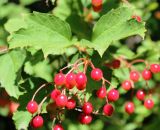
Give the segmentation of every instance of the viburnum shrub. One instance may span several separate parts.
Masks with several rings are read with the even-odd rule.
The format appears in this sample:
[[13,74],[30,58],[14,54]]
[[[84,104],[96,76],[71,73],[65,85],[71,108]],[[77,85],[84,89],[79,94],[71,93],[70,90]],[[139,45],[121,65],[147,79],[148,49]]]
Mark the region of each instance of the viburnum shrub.
[[[15,123],[16,129],[31,129],[43,127],[47,129],[57,130],[72,129],[69,125],[79,123],[85,125],[89,129],[90,125],[100,121],[104,121],[104,129],[108,124],[117,124],[113,122],[127,116],[124,120],[130,125],[128,118],[132,118],[131,113],[136,120],[136,124],[142,124],[142,117],[148,117],[153,109],[157,111],[158,102],[157,93],[159,92],[158,85],[159,85],[160,69],[159,42],[153,42],[148,35],[153,31],[146,32],[146,28],[151,25],[146,23],[142,20],[148,18],[152,15],[147,15],[148,6],[144,14],[140,11],[143,8],[138,9],[126,0],[116,2],[107,0],[93,0],[89,1],[81,0],[51,0],[54,3],[53,10],[48,11],[51,13],[43,13],[32,11],[26,15],[21,15],[17,17],[2,8],[9,16],[6,17],[1,21],[6,22],[2,29],[7,31],[4,37],[10,36],[0,43],[0,87],[3,87],[10,97],[20,104],[17,111],[13,115],[13,119]],[[25,7],[30,8],[30,6],[23,4],[29,2],[19,2]],[[7,45],[1,47],[1,43]],[[141,6],[147,4],[136,4]],[[2,102],[3,107],[7,105]],[[1,17],[6,13],[2,13]],[[8,17],[12,17],[8,21]],[[142,14],[139,17],[138,13]]]

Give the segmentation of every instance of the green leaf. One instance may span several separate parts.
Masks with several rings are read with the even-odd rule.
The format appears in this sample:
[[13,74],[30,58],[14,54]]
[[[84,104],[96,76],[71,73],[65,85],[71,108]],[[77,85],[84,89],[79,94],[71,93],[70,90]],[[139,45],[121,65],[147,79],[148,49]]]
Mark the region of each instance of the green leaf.
[[143,33],[146,31],[143,22],[139,23],[134,19],[131,18],[131,17],[133,13],[132,9],[131,9],[128,7],[119,7],[119,8],[111,10],[110,12],[102,16],[95,25],[93,31],[92,40],[92,44],[89,44],[90,47],[93,48],[98,51],[101,56],[102,56],[105,51],[109,46],[112,42],[116,41],[129,36],[138,34],[139,35],[143,37],[144,37],[145,34]]
[[17,18],[12,18],[10,19],[9,19],[5,25],[5,29],[9,32],[12,33],[19,30],[21,28],[26,28],[27,27],[26,24],[23,19]]
[[0,18],[9,17],[11,18],[12,16],[14,18],[23,14],[24,13],[30,12],[27,10],[27,9],[21,6],[19,6],[15,4],[11,3],[7,3],[7,4],[0,5]]
[[14,97],[17,98],[23,93],[19,91],[18,86],[16,86],[16,82],[17,74],[20,69],[22,66],[25,59],[26,55],[24,51],[17,50],[13,50],[15,51],[12,51],[8,53],[1,56],[0,57],[0,85],[1,83],[0,87],[6,88],[5,89],[9,95]]
[[24,67],[25,72],[33,76],[42,78],[43,79],[44,79],[49,82],[52,81],[52,73],[51,75],[52,71],[50,65],[48,63],[50,62],[47,60],[39,62],[38,63],[34,65],[33,66],[31,62],[26,62],[25,65],[25,69]]
[[29,112],[25,111],[18,111],[14,113],[13,117],[14,123],[15,121],[16,129],[19,130],[23,130],[21,129],[27,130],[28,124],[29,126],[30,121],[32,118],[32,116]]
[[71,45],[72,45],[71,38],[71,31],[69,25],[65,22],[54,16],[50,14],[46,14],[35,12],[32,14],[28,15],[25,17],[25,21],[27,25],[27,28],[25,29],[21,29],[13,34],[12,35],[11,39],[9,40],[10,48],[23,47],[31,47],[37,49],[37,50],[42,49],[43,53],[44,53],[45,57],[49,54],[62,54],[66,51],[64,50]]
[[41,1],[39,0],[20,0],[20,3],[23,5],[28,5],[33,3],[37,1]]

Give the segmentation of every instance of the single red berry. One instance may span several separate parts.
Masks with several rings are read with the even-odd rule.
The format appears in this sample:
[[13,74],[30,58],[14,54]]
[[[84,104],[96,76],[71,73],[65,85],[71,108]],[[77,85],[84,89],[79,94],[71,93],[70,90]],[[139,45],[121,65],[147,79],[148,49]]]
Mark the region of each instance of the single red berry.
[[144,80],[150,80],[152,78],[152,74],[150,70],[146,70],[146,69],[142,71],[142,76]]
[[87,114],[91,114],[93,110],[93,107],[91,103],[90,102],[86,102],[84,103],[82,108],[84,113]]
[[122,87],[123,89],[128,91],[129,90],[132,88],[131,81],[127,80],[126,80],[122,82]]
[[111,116],[113,114],[114,110],[113,106],[110,104],[106,104],[103,108],[103,113],[107,116]]
[[97,90],[96,94],[98,98],[102,98],[101,99],[106,97],[107,93],[107,91],[105,87],[103,85],[100,89],[99,87],[99,90]]
[[96,7],[102,5],[103,0],[92,0],[92,5]]
[[112,61],[112,66],[115,70],[116,69],[120,67],[120,60],[116,59]]
[[134,108],[134,103],[132,102],[127,102],[125,105],[125,110],[128,114],[132,114],[134,112],[135,106]]
[[142,20],[140,16],[134,15],[132,17],[134,20],[135,18],[137,22],[142,22]]
[[76,79],[76,75],[74,73],[70,73],[66,75],[66,86],[68,89],[72,89],[76,84],[75,77]]
[[156,73],[160,72],[160,65],[158,64],[151,64],[150,67],[150,69],[152,73]]
[[38,128],[43,126],[43,118],[40,116],[35,116],[32,121],[32,124],[34,128]]
[[82,112],[79,116],[79,120],[81,124],[87,124],[91,123],[92,119],[92,116],[91,115],[87,115],[83,113]]
[[152,109],[154,106],[154,101],[151,99],[146,99],[144,102],[144,106],[148,109]]
[[131,71],[130,74],[130,79],[135,82],[137,82],[139,80],[140,76],[138,72],[136,71]]
[[66,105],[67,109],[74,109],[76,105],[76,101],[73,99],[68,99],[67,104]]
[[64,130],[61,124],[56,124],[53,128],[52,130]]
[[101,69],[97,68],[96,68],[92,70],[91,73],[91,77],[93,80],[98,81],[102,79],[103,75],[103,73]]
[[57,74],[56,74],[54,78],[54,82],[57,86],[61,86],[65,84],[65,75],[63,73],[59,73]]
[[27,104],[27,108],[28,112],[32,113],[32,114],[36,112],[37,112],[38,108],[38,105],[36,101],[31,101]]
[[76,77],[76,87],[80,90],[82,90],[86,87],[87,79],[86,75],[82,72],[81,72],[77,74]]
[[145,97],[145,92],[142,90],[138,90],[136,94],[137,99],[143,101]]
[[61,91],[57,89],[54,89],[51,93],[51,99],[55,101],[58,95],[59,96],[61,93]]
[[108,93],[107,97],[109,101],[115,102],[116,101],[119,99],[119,92],[115,89],[111,89]]
[[66,95],[60,94],[61,95],[57,96],[56,101],[56,105],[59,107],[65,107],[67,103],[68,100]]

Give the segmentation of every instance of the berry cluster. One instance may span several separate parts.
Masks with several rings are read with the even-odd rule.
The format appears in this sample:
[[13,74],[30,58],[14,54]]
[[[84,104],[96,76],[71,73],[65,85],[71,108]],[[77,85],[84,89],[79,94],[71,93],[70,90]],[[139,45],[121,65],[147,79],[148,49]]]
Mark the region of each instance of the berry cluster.
[[[93,64],[90,60],[82,58],[78,60],[72,65],[71,66],[72,68],[65,75],[62,71],[70,67],[70,65],[61,69],[59,73],[55,75],[54,79],[54,83],[52,83],[55,87],[52,91],[50,95],[50,97],[54,103],[54,107],[56,107],[58,111],[54,117],[58,120],[59,123],[53,127],[53,130],[55,130],[59,129],[63,130],[60,119],[55,117],[59,116],[58,114],[65,109],[71,110],[76,110],[80,112],[78,119],[81,124],[87,124],[91,123],[92,119],[92,115],[96,115],[99,114],[109,116],[111,116],[114,110],[114,107],[108,102],[114,102],[118,100],[119,98],[119,93],[112,85],[112,88],[107,92],[105,85],[107,83],[111,84],[110,82],[103,77],[103,73],[101,69],[99,68],[95,68]],[[99,110],[95,110],[94,107],[91,102],[87,101],[86,102],[85,93],[87,82],[87,78],[86,73],[87,69],[89,66],[93,69],[92,70],[90,74],[90,77],[96,82],[102,81],[102,86],[97,90],[96,94],[97,98],[106,100],[106,104],[102,105],[103,111],[99,113]],[[35,94],[32,99],[28,104],[27,106],[27,110],[32,114],[34,114],[38,112],[38,116],[36,116],[32,119],[31,123],[33,127],[37,128],[42,126],[43,124],[43,120],[42,116],[39,115],[41,111],[41,107],[43,102],[44,102],[47,97],[46,96],[38,106],[37,102],[33,100],[35,96],[40,89],[46,86],[46,84],[40,87],[35,93]],[[79,66],[83,64],[83,71],[80,71]],[[83,97],[79,97],[78,93],[84,94],[83,99],[81,98]],[[71,90],[75,90],[76,88],[77,92],[75,93]]]
[[[147,88],[148,86],[148,81],[152,78],[152,74],[157,73],[159,73],[160,71],[160,65],[158,64],[151,64],[149,69],[148,64],[146,64],[146,67],[141,73],[136,70],[131,70],[129,76],[130,74],[129,79],[128,79],[124,81],[123,81],[121,85],[124,90],[128,91],[132,89],[132,92],[135,87],[134,83],[138,82],[140,78],[140,75],[144,81],[145,79],[146,85]],[[144,106],[148,109],[152,109],[154,105],[154,101],[153,101],[151,93],[150,92],[147,96],[144,90],[140,89],[136,92],[136,98],[139,100],[144,102]],[[134,102],[130,101],[125,104],[125,110],[128,114],[132,114],[134,112],[135,108]],[[142,62],[143,62],[143,60],[138,60],[134,62],[131,63]]]
[[[42,105],[49,96],[44,97],[44,98],[38,106],[37,102],[34,99],[37,93],[43,88],[50,84],[54,85],[54,89],[52,91],[49,95],[53,103],[50,107],[55,110],[53,118],[57,124],[53,126],[53,130],[63,130],[63,126],[61,124],[61,120],[60,116],[64,113],[64,110],[74,110],[79,112],[78,121],[82,124],[88,124],[92,122],[93,115],[97,115],[112,116],[114,109],[113,105],[111,104],[119,99],[119,92],[111,84],[108,80],[104,78],[102,70],[100,68],[96,68],[90,60],[84,58],[80,58],[73,64],[67,66],[61,69],[59,73],[54,76],[54,82],[52,83],[42,84],[44,85],[40,86],[33,96],[31,101],[28,103],[27,108],[28,112],[35,115],[31,122],[31,124],[34,128],[38,128],[42,126],[44,122],[43,118],[40,114]],[[152,74],[160,72],[160,64],[151,64],[149,70],[147,67],[143,70],[141,74],[136,70],[132,68],[132,64],[138,62],[142,62],[142,60],[138,60],[131,63],[127,67],[131,68],[130,75],[129,79],[122,82],[122,88],[127,91],[134,89],[134,83],[139,81],[141,75],[143,79],[147,82],[152,78]],[[106,102],[100,109],[96,110],[91,102],[87,101],[85,96],[86,94],[86,89],[88,78],[86,74],[88,67],[91,67],[90,77],[92,78],[94,82],[102,82],[102,86],[96,91],[96,96],[101,100],[105,100]],[[137,99],[144,102],[144,106],[148,109],[153,108],[154,104],[152,97],[146,98],[146,93],[140,89],[136,94]],[[134,102],[130,101],[125,104],[125,110],[128,114],[132,114],[135,109]],[[120,67],[121,60],[117,59],[111,62],[110,67],[116,69]],[[107,82],[111,87],[111,89],[107,91],[106,86]],[[68,69],[70,68],[66,74],[63,73],[64,70]],[[83,71],[80,70],[80,66],[83,66]],[[79,94],[82,95],[84,96],[79,96]]]

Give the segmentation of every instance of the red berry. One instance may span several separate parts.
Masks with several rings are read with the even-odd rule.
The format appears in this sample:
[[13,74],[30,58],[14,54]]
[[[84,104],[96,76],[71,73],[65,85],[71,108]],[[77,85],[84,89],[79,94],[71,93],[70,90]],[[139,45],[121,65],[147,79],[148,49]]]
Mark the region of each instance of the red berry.
[[112,61],[112,66],[115,70],[116,69],[120,67],[120,60],[115,59],[115,60]]
[[82,90],[86,87],[87,79],[86,75],[82,72],[81,72],[77,74],[76,77],[76,87],[80,90]]
[[67,109],[74,109],[76,105],[76,101],[74,99],[70,99],[68,100],[66,105]]
[[51,96],[52,100],[54,100],[55,101],[58,95],[59,96],[61,93],[61,91],[57,89],[55,89],[51,92]]
[[142,76],[144,80],[150,80],[152,78],[152,74],[151,71],[145,69],[144,71],[143,69]]
[[108,93],[107,97],[109,101],[115,102],[116,101],[119,99],[119,92],[115,89],[111,89]]
[[92,5],[96,7],[102,5],[102,1],[104,0],[92,0]]
[[138,72],[136,71],[131,71],[130,74],[130,79],[135,82],[137,82],[139,80],[140,76]]
[[79,120],[81,124],[87,124],[91,123],[92,119],[92,116],[91,115],[87,115],[83,113],[82,112],[79,116]]
[[106,88],[102,86],[96,93],[97,97],[100,98],[105,98],[107,94]]
[[151,99],[146,99],[144,102],[144,106],[148,109],[152,109],[154,106],[154,101]]
[[61,124],[56,124],[53,128],[52,130],[64,130]]
[[127,80],[126,80],[122,82],[122,87],[123,89],[128,91],[129,90],[132,88],[131,81]]
[[37,116],[33,118],[32,123],[32,124],[34,128],[38,128],[43,126],[43,118],[41,116]]
[[145,97],[145,92],[142,90],[138,90],[136,94],[137,99],[143,101]]
[[66,75],[66,86],[68,89],[72,89],[76,84],[75,77],[76,79],[76,75],[74,73],[70,73]]
[[27,104],[27,108],[28,112],[32,113],[32,114],[36,112],[37,112],[38,108],[38,105],[36,101],[31,101]]
[[91,114],[93,110],[93,107],[91,103],[90,102],[86,102],[84,103],[82,108],[84,113],[87,114]]
[[54,78],[54,82],[57,86],[61,86],[65,84],[65,75],[63,73],[59,73],[57,74],[56,74]]
[[86,88],[86,84],[82,85],[76,85],[77,89],[80,90],[84,90]]
[[142,20],[140,16],[134,15],[132,17],[134,20],[135,18],[137,22],[141,22]]
[[111,116],[113,114],[114,110],[113,106],[110,104],[106,104],[103,108],[103,113],[107,116]]
[[160,65],[158,64],[151,64],[150,67],[150,69],[152,73],[156,73],[160,72]]
[[102,5],[96,6],[92,5],[94,11],[96,12],[100,12],[102,9]]
[[96,68],[92,70],[91,73],[91,78],[96,81],[102,80],[101,79],[103,76],[103,72],[100,70],[102,69]]
[[135,106],[134,108],[134,103],[132,102],[127,102],[125,105],[125,110],[128,114],[132,114],[134,112]]
[[67,99],[68,100],[66,95],[60,94],[62,95],[57,96],[56,101],[56,105],[59,107],[65,107],[67,103]]

